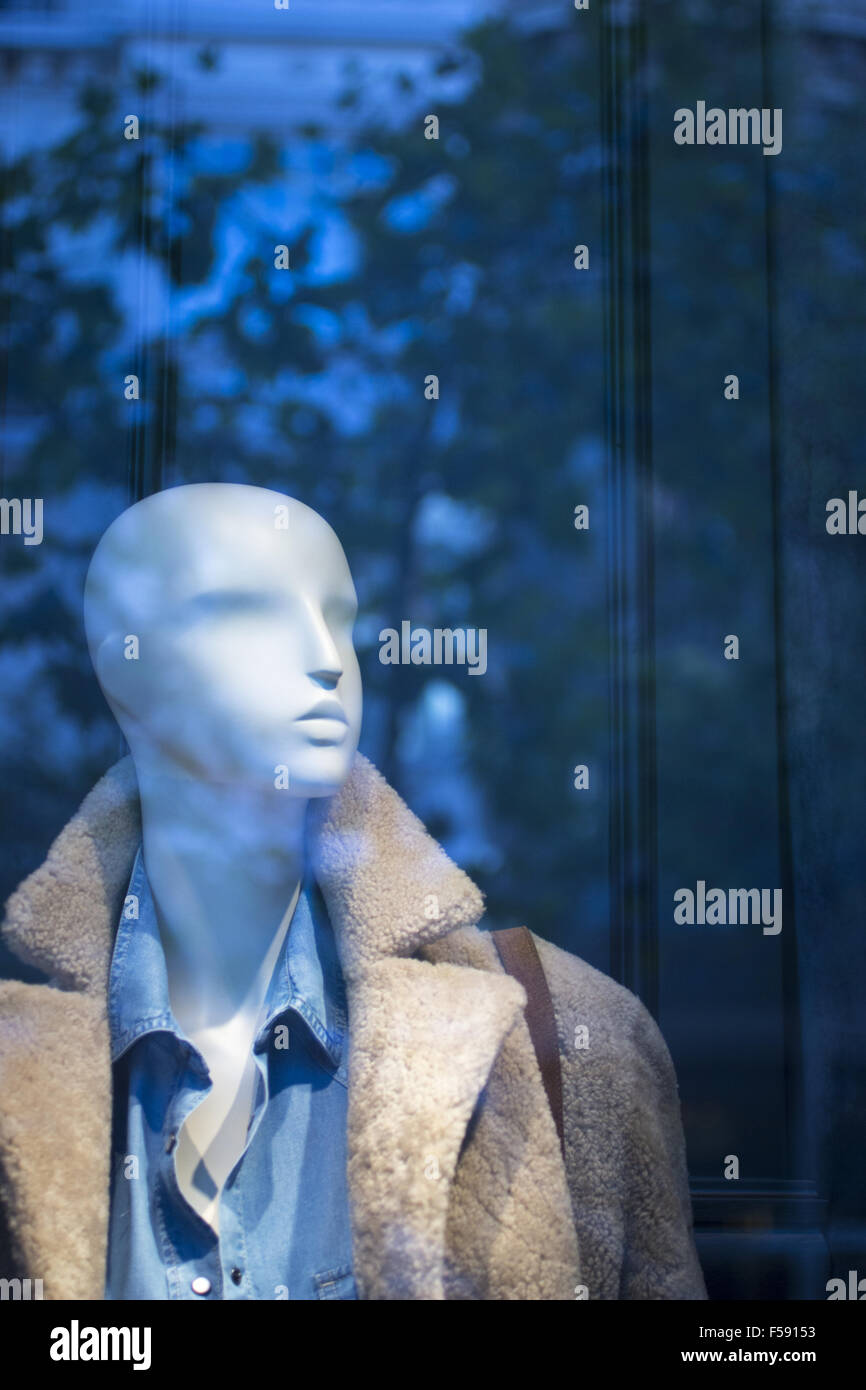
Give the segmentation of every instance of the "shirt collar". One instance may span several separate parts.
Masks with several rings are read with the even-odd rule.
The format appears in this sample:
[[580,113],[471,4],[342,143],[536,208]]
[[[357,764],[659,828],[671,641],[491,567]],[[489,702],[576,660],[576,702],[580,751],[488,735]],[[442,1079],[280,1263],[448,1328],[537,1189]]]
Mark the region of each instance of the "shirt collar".
[[254,1045],[256,1049],[264,1047],[278,1017],[289,1008],[302,1018],[335,1067],[339,1067],[342,1059],[347,1016],[345,991],[334,935],[320,890],[310,874],[303,884],[283,946],[266,993],[263,1009],[264,1021],[257,1034]]
[[[345,991],[334,935],[318,885],[310,874],[304,882],[265,995],[263,1021],[255,1037],[254,1050],[263,1050],[280,1015],[291,1009],[298,1017],[335,1068],[342,1068],[347,1013]],[[139,843],[117,930],[110,968],[108,1000],[112,1063],[139,1037],[151,1032],[167,1031],[196,1051],[171,1011],[166,964],[156,912]]]

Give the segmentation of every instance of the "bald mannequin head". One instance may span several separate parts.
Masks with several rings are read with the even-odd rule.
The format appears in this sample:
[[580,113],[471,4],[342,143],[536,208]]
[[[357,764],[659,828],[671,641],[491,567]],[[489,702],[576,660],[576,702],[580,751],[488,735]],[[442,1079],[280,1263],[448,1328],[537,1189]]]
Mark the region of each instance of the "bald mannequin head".
[[125,511],[105,532],[93,556],[85,585],[84,615],[89,649],[97,677],[139,767],[146,763],[211,782],[265,789],[275,787],[286,769],[289,792],[303,797],[331,795],[350,771],[360,732],[362,700],[360,674],[351,636],[357,601],[348,564],[336,534],[316,512],[278,492],[244,485],[200,483],[154,494]]

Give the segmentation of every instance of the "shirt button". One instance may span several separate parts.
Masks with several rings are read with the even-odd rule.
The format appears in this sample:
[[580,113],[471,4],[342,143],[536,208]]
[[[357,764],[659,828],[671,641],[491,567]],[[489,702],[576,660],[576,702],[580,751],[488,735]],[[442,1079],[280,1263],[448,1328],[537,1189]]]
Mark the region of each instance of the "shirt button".
[[207,1295],[211,1289],[211,1282],[206,1276],[198,1276],[192,1280],[191,1288],[194,1293],[201,1296]]
[[242,1271],[237,1267],[233,1267],[230,1273],[231,1280],[236,1285],[240,1284],[242,1279]]
[[171,1132],[166,1138],[165,1143],[165,1150],[167,1153],[171,1153],[175,1147],[177,1136],[175,1132]]

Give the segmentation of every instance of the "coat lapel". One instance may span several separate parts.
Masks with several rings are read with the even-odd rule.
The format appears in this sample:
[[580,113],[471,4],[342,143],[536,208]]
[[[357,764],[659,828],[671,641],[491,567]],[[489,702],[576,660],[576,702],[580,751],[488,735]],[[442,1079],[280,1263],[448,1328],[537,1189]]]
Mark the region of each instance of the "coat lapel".
[[[576,1229],[559,1139],[522,1009],[525,996],[521,986],[521,1013],[505,1036],[484,1089],[484,1101],[467,1134],[448,1204],[446,1294],[448,1299],[499,1300],[574,1300],[580,1276]],[[475,977],[502,969],[490,935],[473,928],[455,932],[426,949],[432,961],[448,960],[470,968]]]
[[[385,960],[363,972],[351,996],[350,1016],[354,1037],[350,1050],[349,1167],[355,1271],[362,1297],[393,1300],[492,1299],[572,1299],[579,1275],[576,1237],[559,1141],[522,1013],[524,993],[514,980],[484,968],[474,969],[446,960],[440,951],[440,960]],[[491,944],[477,932],[479,952]]]
[[446,1223],[450,1191],[467,1125],[506,1033],[521,1011],[521,997],[513,982],[476,974],[459,966],[391,958],[371,966],[358,978],[350,999],[350,1053],[348,1139],[355,1273],[362,1298],[415,1300],[445,1298]]
[[482,895],[369,763],[360,760],[348,784],[313,823],[315,867],[337,932],[348,991],[350,1028],[348,1148],[356,1279],[363,1297],[382,1299],[572,1299],[579,1274],[576,1238],[564,1163],[524,1016],[525,992],[502,968],[490,938],[475,927],[484,912]]
[[137,789],[130,759],[126,759],[102,778],[51,847],[47,859],[10,897],[3,926],[4,940],[19,958],[48,974],[51,985],[0,984],[0,1163],[13,1239],[20,1252],[25,1275],[42,1279],[46,1299],[100,1299],[103,1295],[107,1243],[111,1116],[111,1080],[106,988],[113,938],[139,835]]
[[[563,1165],[522,1011],[525,992],[502,971],[491,942],[474,928],[484,909],[480,892],[444,852],[375,769],[361,755],[339,795],[310,809],[310,850],[333,925],[347,982],[349,1029],[348,1173],[356,1282],[364,1299],[572,1298],[578,1256]],[[47,972],[54,987],[0,984],[0,1171],[8,1191],[13,1235],[29,1275],[43,1278],[47,1298],[101,1298],[105,1268],[109,1191],[111,1083],[105,994],[114,934],[141,829],[134,770],[128,757],[106,774],[53,845],[47,860],[9,899],[3,936],[20,958]]]

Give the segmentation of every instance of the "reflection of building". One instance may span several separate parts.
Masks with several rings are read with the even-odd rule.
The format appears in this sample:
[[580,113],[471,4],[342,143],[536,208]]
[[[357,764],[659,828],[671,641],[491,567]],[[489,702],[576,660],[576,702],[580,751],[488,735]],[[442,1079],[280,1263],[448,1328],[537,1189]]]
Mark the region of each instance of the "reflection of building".
[[[435,67],[464,28],[489,14],[508,10],[520,24],[564,24],[573,17],[572,0],[286,0],[287,9],[275,8],[284,0],[0,0],[0,145],[9,150],[53,140],[75,121],[75,87],[91,76],[103,77],[120,93],[131,71],[148,67],[161,69],[167,80],[162,94],[176,120],[203,120],[213,132],[267,129],[275,134],[297,122],[311,122],[339,129],[366,112],[375,113],[378,122],[401,119],[440,94],[444,100],[463,89],[465,73],[436,74]],[[775,0],[774,22],[823,35],[866,36],[866,0]],[[620,24],[639,8],[638,0],[606,0],[606,15]],[[356,83],[364,88],[363,105],[340,105],[340,96]]]
[[0,59],[3,77],[0,101],[0,138],[8,149],[53,138],[74,119],[74,90],[82,80],[97,75],[120,91],[132,70],[158,68],[167,77],[166,91],[177,119],[206,121],[211,130],[265,129],[278,135],[282,126],[299,121],[341,125],[359,108],[340,104],[340,96],[356,83],[364,87],[365,110],[375,112],[378,119],[399,118],[440,90],[445,98],[459,91],[466,79],[459,74],[436,75],[433,70],[463,27],[504,6],[501,0],[290,0],[288,9],[276,9],[271,0],[65,0],[0,0]]

